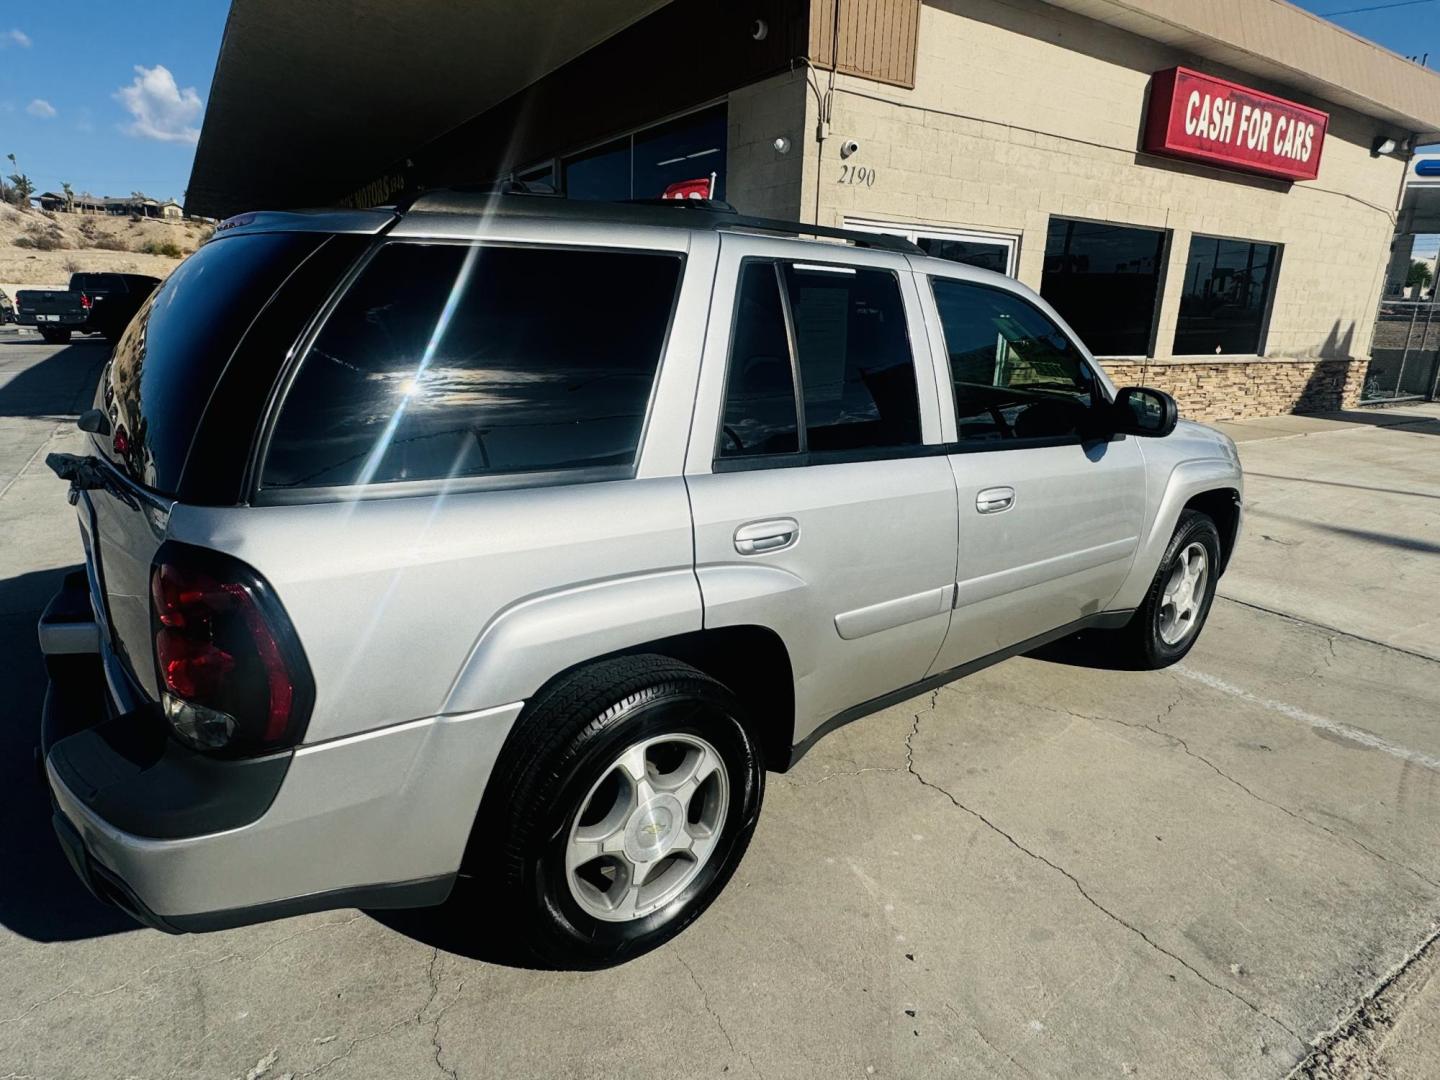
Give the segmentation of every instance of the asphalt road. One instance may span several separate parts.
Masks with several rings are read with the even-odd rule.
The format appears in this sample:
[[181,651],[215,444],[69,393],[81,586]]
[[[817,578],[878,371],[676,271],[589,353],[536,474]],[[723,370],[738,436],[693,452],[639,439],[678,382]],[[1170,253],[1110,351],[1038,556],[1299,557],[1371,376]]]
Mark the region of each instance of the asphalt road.
[[1140,674],[1077,664],[1073,655],[1017,659],[843,729],[821,743],[790,775],[772,777],[757,837],[730,887],[703,919],[669,946],[615,971],[575,974],[524,971],[448,950],[451,938],[430,919],[335,912],[213,935],[173,938],[140,928],[85,895],[59,856],[29,758],[44,683],[32,625],[60,572],[81,557],[63,487],[41,465],[44,452],[74,441],[67,419],[87,403],[105,348],[88,342],[58,349],[0,335],[0,1024],[0,1077],[465,1077],[1231,1077],[1440,1075],[1431,1032],[1440,1008],[1431,944],[1440,926],[1440,628],[1440,408],[1236,427],[1250,480],[1248,530],[1203,638],[1181,667]]

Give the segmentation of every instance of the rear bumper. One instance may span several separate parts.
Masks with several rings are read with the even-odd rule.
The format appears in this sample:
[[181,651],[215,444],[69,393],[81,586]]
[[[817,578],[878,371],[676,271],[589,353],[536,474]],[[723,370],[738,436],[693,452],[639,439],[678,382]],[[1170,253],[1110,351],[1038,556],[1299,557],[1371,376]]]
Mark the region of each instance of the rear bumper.
[[16,316],[15,322],[20,325],[58,329],[66,329],[76,331],[85,329],[89,320],[87,315],[76,316],[62,315],[55,318],[40,319],[36,314],[24,313]]
[[301,748],[273,758],[222,763],[188,751],[155,727],[143,709],[118,714],[102,670],[104,646],[98,654],[46,654],[52,673],[42,724],[44,774],[55,808],[54,828],[69,861],[89,890],[150,926],[170,932],[213,930],[334,907],[410,907],[441,903],[453,885],[486,781],[520,704],[469,714],[428,718]]

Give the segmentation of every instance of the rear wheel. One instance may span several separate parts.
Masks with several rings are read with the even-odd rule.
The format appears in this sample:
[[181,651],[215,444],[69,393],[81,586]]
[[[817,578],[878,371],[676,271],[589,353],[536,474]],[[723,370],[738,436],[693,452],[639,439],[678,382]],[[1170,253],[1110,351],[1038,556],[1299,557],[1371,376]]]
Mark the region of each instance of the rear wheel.
[[1178,662],[1193,646],[1210,611],[1217,583],[1221,554],[1219,534],[1211,517],[1197,511],[1187,510],[1181,514],[1175,531],[1144,600],[1121,635],[1126,644],[1127,659],[1140,668],[1157,669]]
[[554,967],[604,967],[633,958],[669,940],[700,915],[725,885],[745,851],[760,811],[765,777],[760,753],[743,723],[740,703],[720,684],[690,666],[663,656],[644,655],[604,661],[567,675],[539,695],[519,721],[497,763],[466,856],[467,877],[452,898],[452,907],[469,907],[478,892],[497,902],[505,925],[520,929],[529,960]]
[[42,327],[40,331],[42,338],[46,343],[55,344],[61,344],[68,343],[71,339],[72,331],[68,329],[58,329]]

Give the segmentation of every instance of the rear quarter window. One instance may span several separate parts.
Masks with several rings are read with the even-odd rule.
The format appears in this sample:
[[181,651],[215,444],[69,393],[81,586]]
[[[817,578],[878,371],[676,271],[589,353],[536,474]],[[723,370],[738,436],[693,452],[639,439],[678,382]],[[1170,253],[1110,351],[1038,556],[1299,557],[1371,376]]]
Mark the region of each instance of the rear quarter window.
[[112,460],[131,478],[161,493],[175,494],[198,423],[236,345],[279,284],[325,237],[317,233],[275,233],[232,236],[212,241],[184,261],[142,307],[116,345],[103,387],[101,405],[111,415],[115,437],[103,443]]
[[355,487],[400,482],[552,474],[563,480],[631,476],[683,266],[677,254],[397,242],[382,246],[329,316],[298,371],[276,422],[262,472],[262,489]]

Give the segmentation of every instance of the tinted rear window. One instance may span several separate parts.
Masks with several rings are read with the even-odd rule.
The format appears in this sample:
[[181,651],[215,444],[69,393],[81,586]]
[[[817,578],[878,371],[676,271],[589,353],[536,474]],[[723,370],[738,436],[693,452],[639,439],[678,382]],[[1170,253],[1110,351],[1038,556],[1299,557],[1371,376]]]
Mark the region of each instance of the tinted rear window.
[[126,281],[120,274],[91,274],[79,273],[72,275],[70,282],[71,289],[77,291],[100,293],[111,292],[123,292],[128,291]]
[[237,235],[208,243],[182,263],[145,304],[116,345],[101,403],[112,416],[116,431],[111,457],[134,479],[160,492],[175,492],[193,436],[211,394],[239,340],[281,281],[325,237],[321,234],[276,234]]
[[262,484],[269,488],[327,487],[589,469],[595,478],[629,475],[633,466],[678,284],[682,260],[667,254],[394,243],[379,250],[328,319],[297,374],[271,438]]

